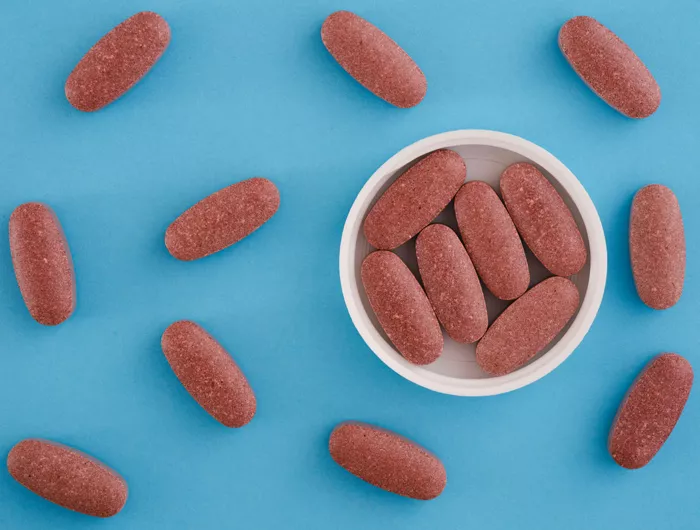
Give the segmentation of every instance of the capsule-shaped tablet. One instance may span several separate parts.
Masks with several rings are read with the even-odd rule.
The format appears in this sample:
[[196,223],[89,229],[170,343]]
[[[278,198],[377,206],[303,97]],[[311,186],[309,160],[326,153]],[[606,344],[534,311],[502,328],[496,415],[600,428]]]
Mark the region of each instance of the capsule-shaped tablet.
[[427,297],[417,280],[399,257],[389,251],[376,251],[367,256],[362,264],[361,271],[362,282],[371,306],[385,332],[398,351],[411,363],[421,365],[432,363],[441,355],[443,346],[443,338],[439,323]]
[[504,203],[518,231],[530,249],[541,263],[552,273],[559,276],[570,276],[580,272],[587,260],[587,251],[584,241],[572,214],[554,187],[535,166],[527,163],[517,163],[507,168],[500,178],[500,188]]
[[322,26],[321,37],[325,46],[338,63],[357,81],[377,96],[398,107],[403,108],[413,107],[421,102],[427,92],[427,82],[423,73],[417,65],[403,49],[378,28],[362,18],[348,11],[338,11],[327,17]]
[[335,427],[329,439],[329,451],[335,462],[354,475],[375,486],[393,493],[418,500],[431,500],[440,495],[445,488],[447,480],[445,468],[437,457],[416,443],[393,432],[361,422],[344,422]]
[[17,281],[24,301],[32,317],[42,325],[57,325],[66,320],[74,311],[76,304],[76,288],[74,271],[70,250],[58,218],[50,207],[42,203],[32,202],[19,205],[11,215],[9,223],[9,238],[11,255]]
[[141,79],[156,63],[169,45],[171,33],[167,22],[158,14],[151,12],[140,12],[129,18],[114,28],[97,42],[79,62],[67,79],[65,90],[68,101],[78,110],[89,112],[99,110],[119,98]]
[[259,228],[275,214],[280,204],[280,196],[277,187],[269,180],[257,177],[242,181],[222,189],[203,199],[180,215],[167,229],[165,237],[165,244],[171,255],[179,260],[190,261],[205,257],[230,246],[244,238]]
[[473,343],[480,339],[486,331],[488,324],[488,318],[484,295],[479,279],[472,263],[460,239],[453,230],[443,224],[431,224],[420,232],[416,244],[416,252],[420,273],[426,293],[440,322],[452,339],[461,343]]
[[634,198],[631,210],[629,239],[632,269],[637,292],[644,303],[653,309],[666,309],[676,304],[681,296],[684,284],[686,261],[686,247],[683,221],[678,201],[674,193],[665,186],[654,184],[645,187],[638,191]]
[[497,376],[506,375],[523,366],[547,346],[563,329],[577,311],[579,304],[579,293],[577,287],[569,279],[558,277],[551,277],[536,285],[513,303],[502,313],[490,327],[476,348],[476,362],[488,375]]
[[664,353],[653,359],[644,369],[633,384],[622,403],[611,428],[608,444],[609,451],[614,460],[622,467],[629,469],[638,469],[648,464],[658,452],[669,437],[681,415],[689,396],[694,378],[692,367],[686,359],[676,353]]
[[237,428],[245,425],[251,421],[256,411],[256,397],[245,376],[235,362],[223,347],[199,325],[190,321],[179,321],[170,325],[165,331],[161,340],[162,349],[172,369],[184,387],[197,402],[213,417],[225,426]]
[[462,157],[455,152],[443,149],[431,153],[415,164],[396,179],[377,201],[367,215],[364,222],[364,234],[369,243],[378,249],[389,250],[396,248],[415,236],[434,219],[451,201],[466,178],[466,166]]
[[504,300],[511,300],[519,297],[527,290],[530,280],[529,270],[522,243],[515,227],[505,207],[494,190],[486,182],[472,181],[463,185],[455,197],[454,208],[460,232],[466,248],[479,276],[491,293],[498,298]]
[[127,500],[128,488],[124,479],[116,472],[97,460],[75,449],[50,441],[38,439],[26,439],[13,446],[7,458],[7,467],[11,476],[29,490],[49,501],[68,509],[88,515],[105,518],[113,516],[122,510]]
[[645,118],[654,113],[661,103],[661,91],[655,79],[638,56],[614,33],[594,19],[586,16],[577,16],[567,21],[560,30],[558,39],[561,51],[575,71],[594,92],[611,106],[623,114],[631,118]]

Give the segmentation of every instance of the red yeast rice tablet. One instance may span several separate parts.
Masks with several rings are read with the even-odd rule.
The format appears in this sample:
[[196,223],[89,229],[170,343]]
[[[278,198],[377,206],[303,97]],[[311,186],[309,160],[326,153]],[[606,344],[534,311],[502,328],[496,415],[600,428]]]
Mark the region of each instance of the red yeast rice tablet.
[[690,363],[681,356],[673,353],[665,353],[654,358],[644,369],[633,384],[623,401],[611,428],[608,445],[609,452],[615,461],[624,468],[633,469],[640,468],[648,464],[661,448],[672,432],[686,404],[693,384],[694,376]]
[[362,264],[361,271],[362,282],[371,306],[380,324],[395,347],[410,363],[421,365],[432,363],[441,355],[443,347],[443,338],[439,323],[424,291],[412,273],[399,257],[389,251],[376,251],[367,256]]
[[99,461],[75,449],[51,441],[36,439],[26,439],[15,445],[11,450],[7,458],[7,468],[13,478],[32,492],[48,500],[65,508],[88,515],[105,518],[113,516],[122,510],[127,500],[128,490],[125,480],[117,473]]
[[154,12],[139,12],[117,26],[98,41],[79,62],[67,79],[65,89],[67,99],[78,110],[89,112],[99,110],[120,97],[134,85],[154,66],[166,49],[170,41],[170,29],[166,21]]
[[186,261],[196,260],[219,251],[232,245],[249,235],[269,220],[276,212],[280,203],[280,196],[277,187],[269,180],[262,178],[252,178],[229,186],[201,200],[182,214],[168,227],[165,237],[165,244],[172,257]]
[[680,298],[684,284],[686,261],[686,247],[683,221],[677,198],[669,188],[656,184],[645,187],[638,191],[634,198],[631,210],[629,239],[632,270],[638,294],[644,303],[653,309],[666,309],[676,304]]
[[576,285],[566,278],[552,277],[539,283],[510,305],[496,320],[490,327],[476,348],[476,361],[483,370],[490,375],[497,376],[508,374],[523,366],[547,346],[559,333],[574,315],[579,305],[579,294]]
[[66,320],[74,311],[76,304],[76,283],[70,250],[60,223],[52,209],[45,204],[33,202],[20,205],[11,214],[9,224],[9,239],[13,265],[17,281],[24,301],[32,317],[38,322],[45,325],[57,325]]
[[455,152],[443,149],[431,153],[416,163],[393,182],[377,201],[367,215],[364,222],[364,234],[370,244],[378,249],[391,250],[403,244],[416,235],[436,217],[449,203],[455,195],[466,178],[466,166],[461,156]]
[[570,276],[580,272],[587,260],[587,252],[584,241],[572,214],[554,187],[535,166],[527,163],[517,163],[508,167],[502,175],[500,181],[501,194],[508,211],[518,231],[539,261],[552,273],[559,276]]
[[447,481],[445,468],[437,457],[416,443],[390,431],[361,422],[346,422],[337,426],[332,432],[329,442],[329,451],[335,462],[354,475],[369,483],[392,493],[420,500],[431,500],[440,495],[444,489]]
[[322,41],[330,53],[347,72],[367,89],[391,104],[401,108],[413,107],[421,102],[427,92],[427,84],[425,76],[417,65],[403,49],[378,28],[362,18],[348,11],[339,11],[332,14],[324,21],[321,32]]
[[190,321],[178,321],[169,326],[164,333],[161,340],[162,349],[172,369],[184,387],[197,402],[214,418],[227,427],[242,427],[251,421],[256,411],[256,398],[245,376],[226,350],[198,324]]
[[453,340],[462,343],[473,343],[482,337],[488,327],[488,318],[484,295],[479,279],[472,263],[460,239],[453,230],[443,224],[431,224],[420,232],[416,244],[416,251],[420,273],[426,292],[440,322]]
[[559,31],[559,45],[562,52],[575,71],[596,94],[621,113],[631,118],[645,118],[654,113],[660,105],[661,91],[653,76],[635,53],[614,33],[594,19],[586,16],[578,16],[567,21]]
[[455,212],[462,238],[471,259],[480,277],[488,289],[498,298],[504,300],[511,300],[519,297],[527,290],[530,280],[529,270],[523,246],[514,224],[500,199],[495,192],[487,183],[479,181],[470,181],[462,186],[455,198]]

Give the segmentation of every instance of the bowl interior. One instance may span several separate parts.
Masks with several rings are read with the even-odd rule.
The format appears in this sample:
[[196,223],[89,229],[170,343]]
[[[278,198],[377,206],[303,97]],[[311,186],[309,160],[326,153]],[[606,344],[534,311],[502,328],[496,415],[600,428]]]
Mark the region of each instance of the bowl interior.
[[[360,266],[365,257],[374,250],[364,237],[362,226],[365,216],[379,197],[393,182],[400,175],[420,158],[432,150],[430,149],[397,169],[391,168],[384,174],[375,174],[377,178],[364,203],[356,204],[357,221],[353,227],[353,233],[345,234],[354,240],[354,251],[351,257],[354,270],[354,281],[351,287],[359,299],[360,311],[365,313],[382,342],[381,352],[372,347],[380,357],[387,355],[422,378],[431,377],[456,379],[455,383],[485,379],[496,379],[483,372],[475,361],[475,344],[467,345],[456,343],[443,332],[445,341],[443,354],[436,362],[422,367],[411,365],[395,350],[379,324],[372,310],[360,280]],[[587,264],[578,274],[569,278],[577,285],[582,301],[589,287],[591,265],[591,252],[588,233],[579,208],[574,200],[564,187],[546,168],[524,155],[506,147],[476,144],[458,144],[444,146],[460,154],[467,164],[467,181],[478,180],[488,182],[498,193],[500,175],[509,165],[519,162],[528,162],[538,167],[558,191],[571,211],[579,227],[589,253]],[[412,240],[395,250],[420,281],[415,252],[415,237]],[[531,273],[531,286],[551,275],[535,258],[525,245]],[[499,300],[485,289],[486,301],[490,324],[510,303]],[[446,224],[458,232],[452,203],[434,221]],[[578,312],[567,326],[549,346],[530,362],[531,364],[552,350],[576,319]]]

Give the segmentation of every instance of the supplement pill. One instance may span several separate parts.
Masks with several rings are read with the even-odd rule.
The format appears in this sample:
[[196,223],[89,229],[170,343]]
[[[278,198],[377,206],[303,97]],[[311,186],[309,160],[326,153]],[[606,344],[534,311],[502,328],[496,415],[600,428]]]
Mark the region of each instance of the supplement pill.
[[67,79],[65,89],[67,100],[78,110],[89,112],[99,110],[119,98],[141,79],[156,63],[169,45],[171,33],[167,22],[158,14],[151,12],[139,12],[121,23],[100,39],[79,62]]
[[396,494],[420,500],[431,500],[440,495],[444,489],[447,481],[445,468],[437,457],[416,443],[390,431],[361,422],[345,422],[335,427],[329,441],[329,451],[334,461],[352,474],[377,487]]
[[322,26],[321,35],[325,47],[341,66],[357,81],[373,93],[396,107],[405,108],[416,106],[421,102],[427,92],[427,82],[425,76],[417,65],[405,51],[382,31],[364,19],[348,11],[338,11],[327,17]]

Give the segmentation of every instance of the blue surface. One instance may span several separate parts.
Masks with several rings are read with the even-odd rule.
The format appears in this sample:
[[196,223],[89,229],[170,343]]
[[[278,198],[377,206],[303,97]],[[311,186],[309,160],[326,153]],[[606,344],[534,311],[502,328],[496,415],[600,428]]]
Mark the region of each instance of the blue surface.
[[[61,509],[29,493],[0,470],[0,529],[270,529],[447,528],[502,529],[678,529],[700,527],[700,391],[695,391],[675,432],[655,461],[643,471],[625,472],[606,453],[606,436],[618,402],[640,368],[658,351],[678,351],[700,368],[698,341],[700,192],[697,164],[700,72],[697,0],[677,0],[672,7],[654,0],[485,1],[263,0],[166,0],[102,2],[91,0],[14,0],[0,6],[0,169],[0,223],[4,227],[13,208],[23,201],[42,200],[54,206],[70,241],[78,279],[78,310],[68,322],[54,329],[35,324],[24,307],[11,267],[6,230],[0,231],[0,358],[0,453],[27,436],[49,437],[84,449],[118,469],[130,483],[130,499],[121,515],[102,522]],[[399,149],[421,137],[458,128],[490,128],[520,135],[545,147],[567,164],[586,186],[601,215],[609,245],[609,283],[599,317],[578,351],[550,376],[525,389],[495,398],[473,399],[437,395],[401,379],[374,357],[354,329],[343,304],[337,273],[338,248],[344,218],[357,192],[375,169]],[[107,29],[143,8],[160,12],[171,24],[174,40],[160,63],[132,92],[98,114],[83,114],[70,107],[63,94],[64,79],[81,56]],[[334,424],[347,418],[374,422],[408,435],[437,453],[447,466],[449,483],[442,497],[430,503],[413,502],[372,488],[336,466],[326,452],[327,437]],[[664,99],[659,112],[646,121],[630,121],[604,105],[575,75],[556,48],[558,26],[577,13],[595,16],[625,39],[645,61],[661,85]],[[671,185],[681,200],[688,237],[688,273],[682,302],[667,312],[650,311],[637,299],[628,263],[627,234],[630,199],[637,188],[652,181]],[[202,412],[175,379],[159,349],[160,334],[170,322],[184,318],[198,320],[236,357],[258,395],[258,415],[242,430],[226,430]],[[319,29],[326,14],[349,8],[381,27],[412,54],[430,81],[426,100],[414,110],[396,110],[363,90],[334,63],[321,44]],[[281,189],[282,206],[271,222],[236,247],[192,264],[171,259],[163,244],[164,229],[187,206],[219,188],[257,174],[273,179]]]

